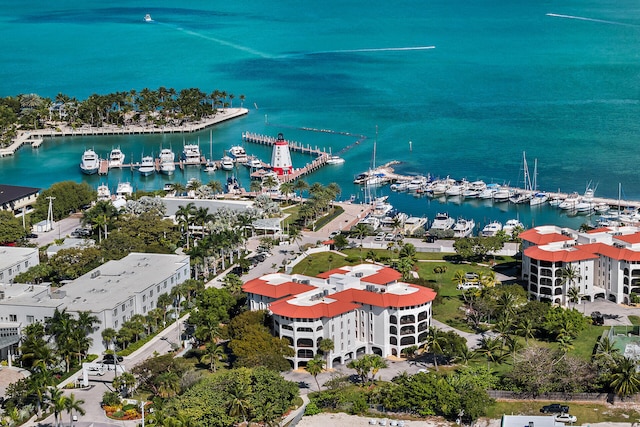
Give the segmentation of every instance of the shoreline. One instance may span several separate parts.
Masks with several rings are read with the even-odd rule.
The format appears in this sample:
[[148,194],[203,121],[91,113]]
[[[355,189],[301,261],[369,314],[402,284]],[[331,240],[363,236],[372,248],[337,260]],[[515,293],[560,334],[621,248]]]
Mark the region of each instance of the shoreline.
[[61,137],[94,136],[149,134],[180,133],[191,133],[203,130],[207,128],[223,122],[247,115],[249,111],[247,108],[228,108],[218,112],[218,113],[203,120],[180,126],[161,126],[163,127],[137,125],[129,126],[119,126],[109,125],[101,127],[83,126],[79,128],[73,128],[67,125],[63,125],[54,129],[43,129],[23,131],[19,131],[18,134],[11,144],[7,147],[0,149],[0,157],[4,157],[14,155],[16,151],[26,144],[33,144],[34,148],[40,147],[44,137]]

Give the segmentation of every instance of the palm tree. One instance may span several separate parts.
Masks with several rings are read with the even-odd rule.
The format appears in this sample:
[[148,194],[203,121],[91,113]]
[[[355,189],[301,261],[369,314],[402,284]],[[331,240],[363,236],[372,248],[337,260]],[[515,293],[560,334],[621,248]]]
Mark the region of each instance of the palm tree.
[[201,356],[200,361],[202,363],[209,363],[209,371],[216,372],[216,364],[225,358],[225,354],[224,347],[213,342],[211,342],[206,345],[204,354]]
[[638,393],[640,390],[640,376],[637,370],[637,361],[627,357],[621,357],[611,377],[612,380],[610,385],[616,395],[622,398]]
[[295,182],[294,186],[294,190],[299,192],[299,196],[301,200],[302,198],[302,192],[310,188],[307,182],[301,179],[299,179]]
[[387,368],[387,363],[383,358],[378,355],[366,355],[370,357],[368,357],[368,364],[371,370],[372,374],[371,380],[372,384],[375,380],[375,377],[380,369]]
[[251,181],[249,189],[251,193],[257,193],[262,191],[262,183],[258,181],[254,180],[252,181]]
[[567,294],[567,296],[570,302],[574,304],[573,308],[575,309],[575,305],[580,301],[581,295],[578,287],[574,286],[572,286],[568,289]]
[[289,195],[293,193],[294,191],[294,186],[293,182],[289,181],[287,182],[281,183],[279,189],[280,193],[284,195],[286,199],[287,205],[289,200]]
[[125,395],[128,396],[130,392],[136,383],[136,379],[134,375],[128,372],[124,372],[119,376],[114,378],[112,384],[115,390],[120,390],[124,389]]
[[487,358],[488,365],[488,369],[490,369],[490,362],[500,363],[504,358],[504,354],[502,348],[502,342],[497,338],[483,337],[480,343],[480,347],[477,351],[482,354]]
[[229,391],[232,397],[231,401],[229,403],[229,415],[236,417],[241,417],[246,424],[248,411],[249,411],[250,403],[248,399],[248,391],[244,384],[237,383],[233,385],[231,390]]
[[84,416],[86,412],[82,406],[86,402],[80,398],[76,400],[75,396],[72,392],[65,400],[65,411],[69,414],[70,418],[70,426],[74,425],[73,424],[73,415],[74,411]]
[[362,261],[362,252],[363,240],[369,233],[369,228],[366,224],[360,223],[358,223],[353,227],[352,232],[353,235],[360,240],[360,257]]
[[466,278],[465,273],[463,270],[457,270],[454,275],[453,279],[454,284],[459,285],[461,285],[465,283],[466,282]]
[[532,319],[524,317],[518,323],[516,327],[516,332],[521,336],[525,337],[525,342],[528,346],[528,339],[535,336],[536,329],[533,324]]
[[328,338],[322,338],[318,344],[318,349],[322,352],[325,357],[325,364],[328,368],[329,366],[329,360],[331,352],[334,350],[335,346],[334,342],[332,339]]
[[603,337],[597,344],[596,353],[595,357],[598,359],[604,359],[607,363],[611,364],[615,362],[620,356],[620,349],[614,345],[613,341],[607,337]]
[[223,189],[222,184],[217,180],[212,180],[207,183],[207,185],[215,195],[222,193]]
[[316,356],[314,359],[308,361],[306,368],[307,372],[313,376],[318,388],[318,391],[320,391],[319,383],[317,379],[317,375],[323,371],[325,362],[320,358]]
[[572,264],[566,264],[564,268],[562,269],[561,274],[562,283],[565,289],[563,293],[566,299],[569,293],[569,289],[574,286],[575,282],[579,280],[580,277],[578,269]]
[[55,426],[58,427],[59,425],[59,417],[62,411],[65,410],[66,404],[66,397],[61,390],[56,387],[50,387],[48,395],[49,406],[54,413]]
[[190,202],[185,206],[179,206],[177,211],[175,215],[177,221],[185,227],[186,231],[186,235],[187,251],[189,248],[189,228],[191,224],[196,211],[194,202]]
[[424,345],[424,350],[429,352],[433,354],[433,358],[434,364],[436,371],[438,371],[438,364],[437,355],[442,353],[442,348],[441,346],[439,332],[437,328],[433,326],[430,326],[428,332],[427,339]]

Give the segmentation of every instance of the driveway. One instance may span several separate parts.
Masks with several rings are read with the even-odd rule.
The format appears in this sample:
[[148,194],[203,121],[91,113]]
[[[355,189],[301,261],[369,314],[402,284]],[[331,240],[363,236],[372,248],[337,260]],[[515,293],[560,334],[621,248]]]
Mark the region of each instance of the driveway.
[[53,243],[57,239],[61,239],[70,236],[73,231],[80,226],[82,215],[81,213],[77,213],[54,223],[54,226],[52,230],[47,232],[38,232],[38,237],[30,240],[30,242],[37,244],[38,248]]

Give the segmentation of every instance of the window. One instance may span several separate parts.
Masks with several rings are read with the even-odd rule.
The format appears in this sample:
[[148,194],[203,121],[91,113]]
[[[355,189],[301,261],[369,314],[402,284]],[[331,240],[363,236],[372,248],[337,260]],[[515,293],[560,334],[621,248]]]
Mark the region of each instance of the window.
[[126,308],[125,304],[122,304],[121,309],[123,312]]
[[17,322],[17,315],[14,314],[10,314],[9,317],[9,321],[12,322]]
[[143,306],[143,313],[146,313],[147,309],[146,310],[146,306]]
[[154,292],[153,291],[152,289],[150,292],[150,295],[148,296],[153,297]]
[[28,269],[29,265],[29,261],[25,261],[25,269]]
[[35,320],[33,315],[27,315],[26,317],[27,323],[32,324],[30,323],[34,323],[34,319]]
[[146,300],[146,295],[143,295],[142,297],[142,301],[145,302]]
[[113,315],[114,317],[117,316],[118,312],[118,310],[116,307],[113,311]]
[[161,290],[160,285],[157,285],[157,289],[156,287],[157,293],[160,293]]
[[118,328],[118,320],[115,320],[114,323],[114,327],[117,328]]

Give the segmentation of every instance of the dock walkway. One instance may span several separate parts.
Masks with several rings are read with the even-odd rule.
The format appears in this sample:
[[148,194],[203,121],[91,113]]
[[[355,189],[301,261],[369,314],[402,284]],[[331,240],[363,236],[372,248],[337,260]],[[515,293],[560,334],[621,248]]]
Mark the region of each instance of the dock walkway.
[[216,124],[248,114],[248,109],[244,108],[227,108],[212,116],[208,117],[200,121],[178,126],[119,126],[111,125],[100,127],[85,126],[78,128],[73,128],[66,125],[62,125],[54,129],[50,128],[25,131],[19,131],[17,136],[9,146],[0,150],[0,157],[14,155],[16,151],[26,143],[32,144],[34,148],[39,147],[45,137],[51,137],[99,136],[118,135],[155,134],[178,133],[191,133],[200,131]]

